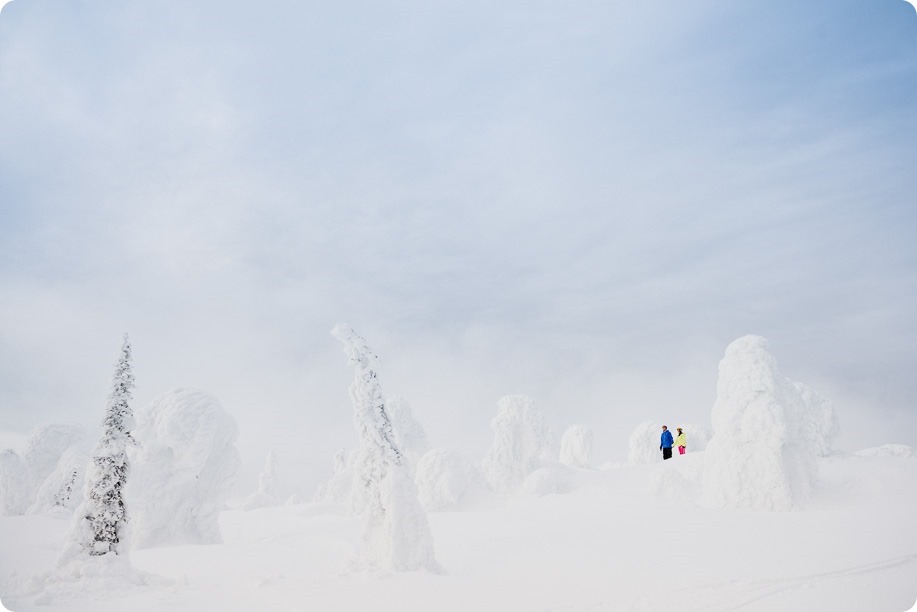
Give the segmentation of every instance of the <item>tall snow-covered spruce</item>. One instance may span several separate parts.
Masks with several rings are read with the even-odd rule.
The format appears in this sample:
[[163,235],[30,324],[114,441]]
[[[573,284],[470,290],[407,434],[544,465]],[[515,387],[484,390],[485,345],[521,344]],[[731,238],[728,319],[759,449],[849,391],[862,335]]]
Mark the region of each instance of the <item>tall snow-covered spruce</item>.
[[432,533],[424,510],[417,497],[417,491],[403,451],[399,447],[390,416],[387,412],[381,386],[376,369],[377,357],[367,345],[364,339],[344,324],[337,324],[331,334],[343,343],[345,353],[354,369],[354,380],[349,389],[354,408],[354,423],[360,438],[354,468],[353,510],[363,514],[363,560],[371,566],[390,571],[408,571],[423,569],[435,572],[442,571],[434,556]]
[[134,382],[131,366],[131,346],[125,333],[120,355],[116,363],[102,425],[103,433],[92,453],[86,476],[84,502],[77,512],[69,546],[60,559],[61,563],[87,556],[102,556],[111,553],[127,557],[128,549],[126,540],[128,517],[123,495],[129,474],[127,446],[137,444],[130,433],[134,426],[134,417],[129,403]]

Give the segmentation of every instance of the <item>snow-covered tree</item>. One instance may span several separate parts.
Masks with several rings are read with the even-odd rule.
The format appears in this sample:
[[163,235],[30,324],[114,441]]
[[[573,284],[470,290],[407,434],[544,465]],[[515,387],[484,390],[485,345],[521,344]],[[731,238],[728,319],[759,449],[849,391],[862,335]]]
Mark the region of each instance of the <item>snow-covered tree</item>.
[[260,508],[276,506],[280,503],[278,493],[276,480],[277,470],[276,458],[274,452],[269,450],[265,463],[264,469],[259,476],[259,487],[257,492],[249,496],[243,504],[243,510],[252,510]]
[[417,463],[415,477],[419,499],[426,511],[439,510],[455,506],[471,498],[482,497],[487,491],[487,485],[479,468],[471,461],[458,453],[440,448],[436,448],[425,453]]
[[28,507],[30,496],[30,484],[29,471],[26,463],[18,453],[11,449],[0,451],[0,516],[22,515]]
[[482,462],[482,467],[488,482],[494,491],[501,493],[510,493],[519,487],[530,473],[549,462],[556,461],[557,455],[553,435],[546,423],[544,417],[533,405],[532,399],[525,395],[508,395],[498,400],[498,412],[491,425],[495,435],[494,441]]
[[125,333],[120,355],[116,363],[102,425],[102,436],[92,452],[86,479],[84,501],[78,512],[72,534],[72,542],[62,557],[62,562],[74,557],[89,556],[101,556],[110,553],[126,556],[128,551],[126,544],[128,515],[123,495],[129,476],[128,446],[136,444],[131,434],[135,422],[130,404],[134,379],[131,368],[131,346]]
[[806,506],[817,476],[816,456],[827,452],[829,441],[836,429],[836,420],[829,403],[803,385],[796,383],[778,373],[775,359],[768,350],[767,341],[760,336],[748,335],[731,342],[719,367],[717,398],[711,413],[714,434],[705,452],[702,503],[708,506],[763,510],[790,510]]
[[137,426],[134,435],[142,446],[128,449],[133,469],[126,494],[131,506],[132,544],[137,548],[187,544],[217,544],[222,542],[219,517],[239,476],[241,460],[236,444],[238,433],[236,421],[222,406],[218,398],[200,389],[181,388],[159,395],[137,412]]
[[332,331],[332,335],[343,343],[345,352],[354,371],[354,379],[349,391],[354,408],[354,423],[358,433],[359,443],[354,464],[354,508],[363,511],[363,558],[369,565],[392,571],[409,571],[423,568],[432,571],[440,571],[434,556],[432,535],[426,515],[417,497],[417,491],[403,452],[398,446],[390,417],[387,411],[377,371],[377,357],[367,345],[364,339],[347,326],[339,323]]
[[352,496],[354,487],[354,458],[352,454],[348,455],[346,449],[342,448],[333,457],[331,478],[320,486],[314,496],[313,501],[317,503],[345,504],[353,510]]
[[590,467],[594,435],[592,429],[585,425],[573,425],[566,430],[563,435],[561,441],[561,447],[559,459],[561,464],[571,467],[582,468],[586,468]]

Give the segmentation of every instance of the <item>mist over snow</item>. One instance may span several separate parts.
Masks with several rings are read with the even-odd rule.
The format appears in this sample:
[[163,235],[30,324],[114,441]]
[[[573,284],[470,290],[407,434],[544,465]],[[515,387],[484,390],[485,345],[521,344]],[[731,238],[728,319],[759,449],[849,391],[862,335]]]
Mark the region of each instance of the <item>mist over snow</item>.
[[[341,599],[362,610],[377,586],[364,571],[392,574],[378,583],[416,595],[416,610],[449,602],[459,609],[659,607],[662,599],[642,599],[658,582],[681,590],[699,608],[827,601],[858,605],[867,585],[897,607],[903,590],[879,586],[913,580],[916,550],[908,515],[914,501],[917,365],[917,11],[902,0],[800,0],[793,2],[652,1],[376,3],[196,2],[164,7],[136,0],[113,3],[0,0],[0,550],[0,588],[30,605],[67,605],[74,589],[125,595],[140,607],[165,596],[192,610],[201,602],[290,604],[289,594],[320,585],[298,604],[320,610]],[[121,494],[93,465],[115,347],[124,331],[132,335],[134,440],[114,461],[132,475],[125,489],[131,524],[104,527],[131,539],[136,568],[102,559],[47,577],[65,541],[84,552],[86,489]],[[686,432],[688,453],[662,463],[658,443],[661,425]],[[650,583],[633,575],[663,549],[675,555]],[[781,557],[781,541],[800,548]]]

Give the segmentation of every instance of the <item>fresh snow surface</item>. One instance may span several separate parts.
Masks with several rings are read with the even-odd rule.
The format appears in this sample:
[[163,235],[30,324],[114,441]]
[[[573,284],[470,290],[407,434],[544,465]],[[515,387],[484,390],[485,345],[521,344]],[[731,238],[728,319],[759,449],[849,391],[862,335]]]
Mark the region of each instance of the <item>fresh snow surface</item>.
[[425,571],[390,573],[354,568],[360,549],[360,517],[348,516],[345,505],[309,504],[220,513],[224,544],[203,546],[183,545],[131,551],[131,561],[137,574],[68,581],[47,576],[66,537],[67,521],[48,516],[16,516],[0,518],[0,576],[17,575],[0,585],[2,604],[16,612],[138,612],[172,610],[177,612],[275,610],[376,611],[643,611],[900,612],[911,608],[917,598],[917,531],[913,527],[913,509],[917,499],[917,461],[904,455],[836,453],[816,459],[821,485],[813,489],[810,508],[802,513],[707,509],[685,499],[693,493],[683,489],[705,457],[701,452],[650,465],[623,466],[613,470],[571,470],[569,494],[540,496],[520,494],[453,511],[428,514],[438,558],[449,573],[440,575]]
[[720,363],[717,396],[711,415],[714,433],[705,453],[702,503],[712,507],[766,510],[791,510],[807,507],[817,475],[815,458],[829,453],[831,440],[837,429],[837,422],[829,402],[803,385],[790,380],[778,373],[775,359],[768,350],[767,340],[759,336],[747,335],[734,341],[727,347],[725,357]]
[[236,422],[223,408],[215,397],[197,389],[180,389],[156,397],[145,409],[137,411],[137,427],[133,434],[140,446],[129,449],[132,469],[127,488],[127,502],[129,506],[133,540],[135,547],[150,547],[163,545],[220,543],[221,539],[218,517],[237,479],[240,466],[240,457],[235,445],[238,434]]

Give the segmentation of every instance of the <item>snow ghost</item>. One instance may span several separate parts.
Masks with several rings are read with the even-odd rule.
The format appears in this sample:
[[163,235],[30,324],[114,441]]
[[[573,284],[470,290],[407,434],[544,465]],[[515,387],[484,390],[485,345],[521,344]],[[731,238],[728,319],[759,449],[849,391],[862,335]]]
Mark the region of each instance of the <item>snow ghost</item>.
[[53,423],[38,426],[33,429],[29,436],[24,456],[25,461],[31,473],[33,486],[38,489],[50,475],[57,469],[59,461],[67,449],[74,445],[83,446],[87,445],[87,437],[85,432],[79,425],[62,423]]
[[467,499],[483,492],[486,487],[481,476],[471,461],[455,452],[437,448],[429,451],[423,455],[417,465],[415,479],[418,491],[418,497],[426,511],[439,510],[455,506]]
[[553,436],[540,412],[534,408],[532,400],[526,395],[508,395],[498,400],[498,412],[491,424],[495,434],[494,441],[482,462],[482,466],[486,479],[494,491],[505,494],[513,491],[519,487],[530,473],[552,459]]
[[778,373],[774,357],[769,353],[766,340],[759,336],[749,335],[738,339],[727,347],[724,359],[720,362],[716,401],[711,413],[714,435],[705,451],[702,504],[711,507],[765,510],[792,510],[806,506],[817,475],[815,457],[829,451],[829,443],[837,428],[835,416],[829,402],[807,388],[786,378]]
[[133,474],[128,486],[128,494],[133,514],[133,535],[136,547],[184,544],[209,544],[222,542],[218,521],[218,517],[238,477],[240,457],[235,445],[238,434],[236,422],[222,407],[215,397],[196,389],[181,389],[156,397],[146,409],[138,412],[138,424],[134,434],[141,446],[131,451]]
[[661,454],[659,450],[661,431],[661,424],[655,421],[645,421],[637,426],[633,431],[629,437],[628,460],[628,464],[641,464],[654,463],[661,460]]
[[0,450],[0,515],[4,516],[19,515],[24,513],[28,507],[30,498],[30,476],[26,462],[12,449]]
[[264,471],[259,476],[259,487],[258,491],[249,496],[243,504],[242,508],[247,511],[267,507],[271,507],[279,505],[279,496],[276,482],[277,476],[277,469],[276,458],[272,450],[267,455]]
[[594,436],[593,431],[590,427],[583,425],[573,425],[566,430],[561,439],[561,447],[559,460],[561,464],[571,467],[580,468],[590,468]]
[[346,325],[338,324],[331,334],[341,342],[354,370],[354,378],[349,390],[354,410],[353,418],[360,442],[354,463],[354,508],[359,507],[363,517],[363,560],[371,566],[392,571],[408,571],[424,569],[436,572],[441,570],[434,556],[432,535],[424,509],[418,499],[412,472],[401,448],[384,400],[377,370],[377,357],[362,338]]
[[353,507],[351,502],[354,479],[354,458],[346,452],[346,449],[342,448],[335,455],[333,459],[332,474],[331,478],[319,487],[313,499],[315,503],[343,504]]

